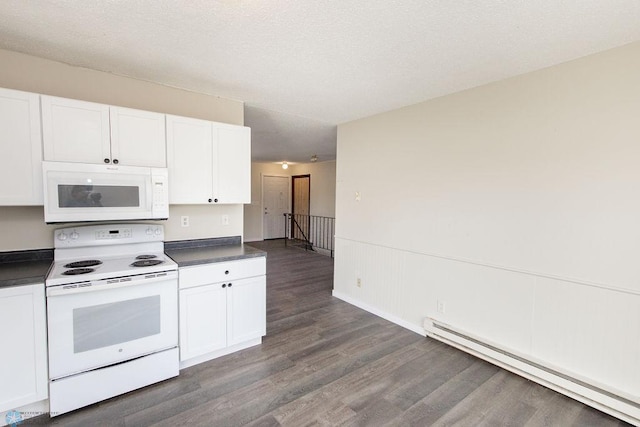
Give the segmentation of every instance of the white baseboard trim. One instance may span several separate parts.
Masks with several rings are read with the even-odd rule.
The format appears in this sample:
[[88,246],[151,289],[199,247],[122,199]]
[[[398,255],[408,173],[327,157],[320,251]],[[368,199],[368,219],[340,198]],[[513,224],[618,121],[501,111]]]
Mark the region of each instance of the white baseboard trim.
[[426,337],[426,330],[420,325],[416,325],[387,312],[378,309],[361,301],[352,298],[334,289],[332,293],[333,296],[350,304],[362,309],[375,315],[416,333],[422,336]]

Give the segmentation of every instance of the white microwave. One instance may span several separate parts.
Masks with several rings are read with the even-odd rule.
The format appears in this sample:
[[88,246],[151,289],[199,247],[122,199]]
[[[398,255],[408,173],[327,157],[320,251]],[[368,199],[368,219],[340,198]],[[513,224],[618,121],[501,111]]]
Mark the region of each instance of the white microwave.
[[46,223],[96,221],[159,219],[169,218],[168,195],[168,170],[164,168],[55,162],[43,161],[44,203],[44,217]]

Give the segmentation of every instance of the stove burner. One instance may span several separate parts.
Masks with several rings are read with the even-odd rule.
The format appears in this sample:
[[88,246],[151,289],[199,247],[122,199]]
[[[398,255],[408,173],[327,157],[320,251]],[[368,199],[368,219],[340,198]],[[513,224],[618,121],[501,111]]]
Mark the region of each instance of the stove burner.
[[78,261],[69,263],[64,265],[64,268],[74,268],[89,267],[96,266],[102,264],[102,261],[98,260],[81,260],[83,261]]
[[137,255],[135,259],[140,260],[145,260],[157,258],[157,255],[145,254],[141,255]]
[[141,260],[133,262],[130,266],[135,267],[145,267],[152,266],[160,264],[164,262],[163,260],[151,259],[143,259],[145,260]]
[[75,268],[73,269],[64,271],[61,275],[77,275],[90,273],[95,271],[95,269],[91,268]]

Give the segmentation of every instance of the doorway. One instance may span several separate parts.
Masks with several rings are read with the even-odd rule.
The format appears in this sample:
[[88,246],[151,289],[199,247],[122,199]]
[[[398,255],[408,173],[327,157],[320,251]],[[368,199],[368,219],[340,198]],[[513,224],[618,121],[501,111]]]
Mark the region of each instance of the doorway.
[[[302,175],[292,176],[292,215],[296,222],[292,221],[291,226],[291,236],[295,239],[310,239],[310,175]],[[297,222],[298,226],[295,225]]]
[[288,212],[289,208],[289,177],[285,176],[269,176],[263,175],[263,207],[264,211],[263,220],[263,239],[272,239],[285,238],[285,219],[284,214]]

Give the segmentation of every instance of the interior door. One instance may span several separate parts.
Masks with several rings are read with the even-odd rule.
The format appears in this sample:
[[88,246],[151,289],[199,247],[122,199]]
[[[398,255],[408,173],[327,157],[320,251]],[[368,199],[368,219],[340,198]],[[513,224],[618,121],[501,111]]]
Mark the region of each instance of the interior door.
[[289,188],[289,178],[285,176],[263,176],[263,206],[264,210],[263,221],[263,239],[285,238],[285,221],[284,214],[288,212]]
[[292,200],[292,213],[296,223],[292,221],[291,228],[292,226],[291,235],[296,239],[306,239],[311,240],[310,233],[310,175],[292,176],[292,191],[293,195]]

